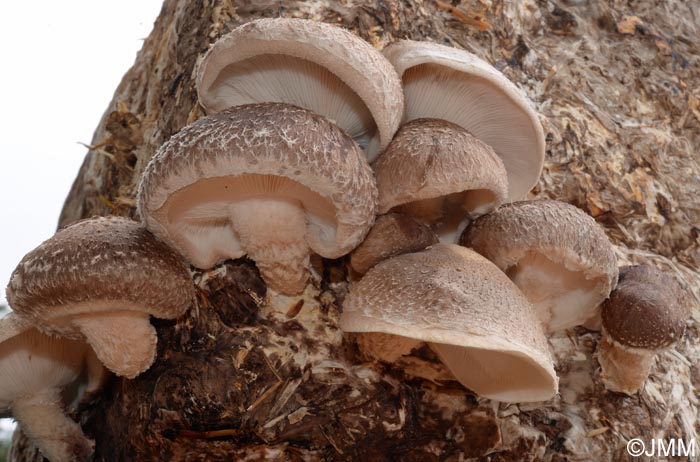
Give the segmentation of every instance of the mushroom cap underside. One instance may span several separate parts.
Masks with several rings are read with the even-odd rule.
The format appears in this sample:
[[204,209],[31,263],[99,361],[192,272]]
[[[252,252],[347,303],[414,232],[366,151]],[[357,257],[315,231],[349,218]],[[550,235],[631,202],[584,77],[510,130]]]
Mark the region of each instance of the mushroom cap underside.
[[359,37],[343,29],[320,22],[300,19],[276,18],[257,20],[244,24],[216,42],[203,59],[197,73],[197,89],[200,102],[209,115],[235,105],[269,102],[289,103],[304,107],[332,120],[367,149],[368,158],[372,159],[387,146],[399,126],[403,112],[403,93],[399,79],[390,63],[375,49]]
[[433,43],[402,40],[386,47],[382,52],[394,66],[403,83],[406,103],[404,122],[419,118],[443,119],[461,126],[483,142],[492,147],[502,160],[508,173],[508,201],[521,199],[537,183],[543,166],[545,147],[544,133],[537,114],[519,89],[502,74],[486,62],[467,51]]

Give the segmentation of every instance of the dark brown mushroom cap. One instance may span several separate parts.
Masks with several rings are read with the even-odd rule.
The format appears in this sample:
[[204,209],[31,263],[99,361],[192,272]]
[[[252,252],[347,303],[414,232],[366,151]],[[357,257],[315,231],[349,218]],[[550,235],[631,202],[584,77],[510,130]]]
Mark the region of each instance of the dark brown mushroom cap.
[[379,262],[395,256],[418,251],[438,242],[438,237],[429,227],[407,215],[399,213],[390,213],[378,217],[364,241],[353,252],[351,256],[350,265],[356,272],[363,274]]
[[188,269],[182,258],[166,245],[158,240],[139,223],[121,217],[99,217],[81,221],[61,230],[23,258],[13,273],[6,291],[8,301],[17,314],[35,319],[58,317],[81,313],[89,304],[91,312],[99,311],[102,307],[112,310],[121,303],[128,309],[140,308],[158,318],[176,318],[187,310],[194,299],[194,289]]
[[602,324],[605,331],[615,341],[625,346],[651,350],[665,348],[677,342],[683,335],[690,312],[687,294],[675,278],[666,273],[646,265],[639,265],[621,268],[617,287],[603,305],[602,312]]
[[465,230],[460,239],[460,244],[472,248],[494,263],[503,271],[516,264],[531,251],[545,256],[553,262],[563,264],[568,270],[582,272],[588,280],[599,279],[605,283],[602,289],[606,294],[614,287],[618,272],[616,258],[611,244],[605,233],[595,220],[573,205],[554,200],[538,200],[517,202],[504,205],[491,213],[477,218]]
[[444,196],[454,193],[472,190],[489,190],[493,195],[493,207],[497,206],[506,199],[508,188],[507,173],[502,161],[490,147],[456,124],[439,119],[416,119],[402,126],[387,149],[373,165],[379,192],[379,213],[385,213],[394,207],[411,202]]
[[170,238],[166,201],[175,193],[204,179],[255,174],[285,177],[303,186],[324,199],[324,203],[313,205],[318,209],[330,205],[335,224],[333,231],[320,232],[316,230],[307,232],[308,245],[313,251],[327,258],[337,258],[348,253],[362,241],[374,221],[377,197],[375,182],[371,169],[357,143],[328,120],[308,110],[282,103],[263,103],[235,107],[201,119],[183,129],[164,144],[146,168],[139,190],[138,206],[141,217],[152,232],[185,254],[184,249]]

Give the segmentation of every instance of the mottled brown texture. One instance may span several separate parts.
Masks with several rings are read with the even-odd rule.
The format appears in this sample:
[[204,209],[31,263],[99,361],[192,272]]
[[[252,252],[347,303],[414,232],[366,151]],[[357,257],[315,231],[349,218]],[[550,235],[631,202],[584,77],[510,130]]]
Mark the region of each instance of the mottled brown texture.
[[[427,68],[426,72],[441,69],[458,72],[468,86],[473,81],[484,82],[489,88],[489,93],[475,101],[466,100],[461,102],[464,109],[464,117],[448,117],[439,106],[418,110],[417,117],[444,118],[461,126],[482,141],[491,146],[502,159],[508,174],[509,183],[508,200],[515,200],[524,197],[537,182],[543,165],[545,146],[544,134],[536,112],[521,90],[495,68],[477,56],[464,50],[426,41],[402,40],[387,47],[382,51],[401,77],[410,69],[424,64],[435,65],[435,68]],[[520,130],[528,134],[516,143],[510,143],[508,139]],[[497,103],[488,97],[492,95],[503,95],[506,99]],[[435,83],[438,87],[441,83],[441,78],[437,77]],[[407,108],[412,103],[407,100]],[[411,117],[407,110],[406,116]]]
[[389,213],[378,217],[365,239],[351,254],[350,265],[354,271],[360,274],[364,274],[372,267],[381,261],[402,254],[418,251],[438,242],[438,238],[429,227],[407,215],[398,213]]
[[[661,353],[642,392],[633,397],[607,392],[598,377],[595,356],[600,334],[579,328],[549,338],[561,381],[561,397],[535,407],[498,404],[477,398],[458,385],[448,386],[406,379],[397,371],[368,363],[352,366],[365,379],[356,381],[346,367],[329,366],[304,375],[299,389],[309,411],[331,418],[321,432],[306,419],[296,423],[299,433],[263,442],[256,424],[283,414],[275,409],[257,406],[259,421],[243,413],[245,440],[227,436],[211,439],[163,436],[170,423],[155,416],[168,415],[195,429],[232,429],[231,409],[239,409],[236,387],[226,387],[232,377],[261,375],[258,391],[279,382],[264,361],[245,362],[238,369],[222,366],[209,373],[209,364],[229,364],[235,345],[247,342],[271,355],[270,326],[256,325],[212,340],[221,324],[215,311],[202,307],[178,323],[155,321],[161,336],[159,358],[152,372],[134,380],[117,380],[80,417],[86,431],[96,438],[97,460],[179,461],[271,460],[301,462],[346,462],[356,460],[391,462],[457,462],[464,459],[472,437],[461,438],[462,422],[483,411],[500,430],[502,441],[488,456],[475,459],[484,462],[639,462],[624,450],[628,438],[698,438],[698,408],[695,398],[700,387],[698,309],[700,251],[699,228],[700,167],[694,147],[700,145],[700,119],[696,114],[700,81],[697,0],[638,1],[633,4],[615,1],[514,2],[466,0],[454,6],[491,27],[482,31],[430,2],[384,0],[335,2],[253,0],[248,2],[167,0],[135,63],[120,83],[91,144],[109,140],[108,153],[125,143],[111,139],[104,122],[120,108],[139,119],[143,142],[130,153],[136,160],[132,171],[94,149],[89,151],[60,217],[62,225],[96,214],[135,214],[133,200],[141,172],[163,141],[203,113],[196,103],[193,70],[209,43],[243,23],[261,17],[303,17],[342,25],[379,48],[399,38],[424,39],[464,48],[492,64],[517,85],[540,110],[548,142],[544,171],[531,197],[556,198],[576,205],[595,216],[616,245],[617,257],[625,264],[644,262],[672,272],[694,295],[693,315],[687,333],[673,350]],[[343,260],[327,262],[320,271],[328,331],[294,319],[274,321],[296,347],[308,353],[311,344],[332,344],[336,349],[310,363],[348,358],[336,333],[338,301],[345,293]],[[15,461],[44,461],[18,430],[12,452]],[[631,34],[619,34],[615,24],[631,12],[644,23]],[[404,410],[405,425],[385,428],[374,423]],[[243,293],[250,289],[244,272],[229,284]],[[208,382],[206,390],[227,390],[229,400],[210,395],[194,385]],[[302,317],[313,300],[305,297],[290,299],[289,308],[303,300]],[[315,370],[308,364],[278,371],[284,381],[288,371]],[[233,296],[220,307],[235,312],[239,302]],[[177,353],[179,361],[163,362]],[[185,339],[171,332],[187,332]],[[239,406],[249,406],[257,395]]]
[[493,212],[476,219],[464,231],[460,239],[460,244],[472,248],[494,263],[503,271],[515,265],[530,252],[538,253],[572,271],[580,271],[587,280],[601,280],[603,299],[615,286],[618,272],[617,262],[611,242],[603,230],[591,217],[575,206],[557,200],[518,201],[504,205]]
[[[246,59],[264,54],[292,56],[319,64],[332,72],[357,94],[372,113],[378,133],[371,136],[376,139],[367,155],[371,161],[388,145],[399,126],[403,113],[403,94],[399,78],[389,62],[374,48],[355,35],[341,28],[315,21],[300,19],[276,18],[252,21],[234,30],[217,41],[203,59],[197,73],[197,89],[200,103],[209,114],[226,109],[237,102],[214,98],[211,94],[211,87],[223,85],[222,81],[217,82],[217,78],[224,69]],[[322,115],[335,120],[332,113]],[[270,100],[276,102],[293,102]]]
[[653,350],[665,348],[674,344],[683,336],[690,313],[690,304],[688,294],[671,275],[647,265],[638,265],[621,268],[616,288],[602,306],[602,325],[606,332],[618,343],[628,347]]
[[[556,393],[557,381],[542,328],[530,304],[511,281],[490,262],[475,252],[456,245],[437,244],[426,250],[398,256],[382,262],[370,269],[359,282],[352,286],[343,304],[343,312],[338,325],[345,332],[376,332],[402,336],[427,342],[508,354],[526,358],[531,368],[541,370],[542,375],[549,375],[548,398]],[[495,370],[493,376],[508,376],[511,371]],[[518,385],[517,378],[513,378],[514,386]]]
[[373,163],[379,194],[379,213],[386,213],[394,207],[419,200],[435,198],[465,191],[486,190],[493,194],[493,201],[486,210],[489,210],[501,204],[506,198],[508,187],[507,173],[501,160],[490,147],[457,125],[446,121],[434,119],[416,119],[402,126],[392,142],[380,158]]
[[116,217],[99,217],[81,221],[61,230],[23,258],[13,273],[6,291],[9,304],[18,314],[32,319],[50,331],[50,319],[106,309],[111,310],[120,306],[139,309],[156,317],[172,319],[182,315],[190,306],[194,297],[194,290],[187,266],[174,251],[157,239],[140,224],[132,220]]
[[321,236],[311,225],[307,234],[307,242],[312,250],[327,258],[337,258],[347,253],[360,243],[373,224],[377,194],[371,170],[363,154],[355,142],[327,120],[306,110],[294,106],[276,103],[265,103],[234,108],[203,118],[179,132],[163,145],[146,169],[139,190],[139,211],[147,227],[156,235],[182,252],[182,246],[172,239],[167,218],[167,201],[170,195],[203,179],[250,174],[276,175],[289,178],[328,199],[335,209],[335,227],[333,236]]

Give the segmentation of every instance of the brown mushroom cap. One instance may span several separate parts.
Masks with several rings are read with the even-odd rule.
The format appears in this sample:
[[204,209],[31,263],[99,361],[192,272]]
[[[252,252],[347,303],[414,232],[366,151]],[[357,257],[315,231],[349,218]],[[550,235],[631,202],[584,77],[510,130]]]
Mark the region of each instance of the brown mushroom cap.
[[460,244],[472,248],[507,273],[534,305],[547,331],[554,331],[578,325],[595,316],[599,305],[609,295],[617,280],[617,262],[609,239],[593,219],[575,206],[554,200],[538,200],[506,204],[493,212],[478,218],[466,228],[460,240]]
[[602,306],[602,324],[605,331],[613,340],[624,346],[649,350],[663,349],[676,343],[683,335],[690,312],[686,293],[674,277],[647,265],[640,265],[621,268],[617,286]]
[[[91,459],[94,443],[85,437],[80,427],[64,413],[61,390],[79,378],[85,364],[85,357],[88,347],[84,342],[45,335],[33,328],[20,332],[16,332],[13,320],[6,317],[0,320],[0,337],[4,338],[0,343],[0,417],[8,410],[21,423],[24,431],[40,450],[43,455],[53,462],[69,461],[86,461]],[[11,330],[16,335],[11,335],[6,332]]]
[[429,227],[405,214],[395,213],[390,213],[378,217],[365,239],[351,254],[350,264],[353,270],[360,274],[364,274],[372,267],[381,261],[395,256],[418,251],[438,242],[438,238]]
[[197,74],[197,89],[200,102],[209,115],[231,107],[250,103],[279,102],[297,105],[317,113],[333,121],[351,136],[365,149],[370,160],[388,145],[399,126],[403,112],[403,93],[399,79],[390,63],[377,50],[357,36],[341,28],[310,20],[282,18],[256,20],[241,26],[216,42],[203,59]]
[[[509,279],[491,263],[476,253],[456,245],[437,244],[421,252],[401,255],[377,264],[351,289],[344,303],[339,327],[345,332],[389,334],[428,343],[461,383],[483,396],[504,401],[539,401],[551,398],[557,391],[557,380],[542,328],[531,306]],[[409,350],[414,347],[413,342],[397,341],[394,345]],[[378,351],[377,357],[391,358],[396,355]],[[381,341],[377,345],[391,347],[391,342]]]
[[256,261],[266,282],[275,289],[287,293],[298,293],[305,287],[310,249],[326,258],[337,258],[348,253],[362,241],[374,221],[377,193],[371,169],[357,144],[337,127],[324,118],[304,109],[280,103],[266,103],[238,107],[201,119],[182,130],[163,145],[147,167],[139,189],[139,211],[149,229],[182,253],[197,267],[208,268],[228,258],[239,258],[246,254]]
[[60,231],[25,256],[14,271],[6,291],[8,301],[17,315],[30,320],[45,333],[73,338],[85,337],[106,366],[118,374],[133,377],[149,367],[155,356],[156,333],[148,320],[149,315],[169,319],[182,315],[194,301],[194,289],[187,266],[177,254],[138,223],[128,219],[116,217],[99,217],[78,222]]
[[503,161],[508,174],[508,201],[521,199],[538,181],[544,160],[545,142],[544,134],[537,115],[520,90],[501,73],[484,61],[467,51],[433,43],[402,40],[386,47],[382,52],[394,66],[403,82],[406,104],[404,122],[419,118],[443,119],[459,125],[493,148]]
[[507,194],[507,174],[502,162],[492,149],[457,125],[443,120],[429,119],[416,119],[402,126],[389,147],[373,165],[379,193],[379,213],[385,213],[390,210],[401,211],[433,226],[443,243],[454,243],[468,218],[488,212],[503,202]]

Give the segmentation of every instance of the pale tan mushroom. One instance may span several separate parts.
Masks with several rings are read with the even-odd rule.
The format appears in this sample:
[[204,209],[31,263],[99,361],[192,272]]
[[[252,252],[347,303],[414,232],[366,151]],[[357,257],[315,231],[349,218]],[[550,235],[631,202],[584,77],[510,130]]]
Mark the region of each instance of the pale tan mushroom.
[[203,59],[197,73],[197,89],[200,102],[208,114],[214,114],[230,107],[253,103],[276,102],[293,104],[310,110],[334,122],[360,144],[371,160],[388,145],[400,123],[403,112],[403,94],[399,78],[389,62],[377,50],[357,36],[345,30],[317,21],[287,18],[254,20],[239,27],[217,41]]
[[344,302],[340,325],[342,331],[355,333],[365,354],[391,363],[427,342],[460,383],[484,397],[502,401],[522,402],[548,400],[557,393],[557,379],[542,328],[530,304],[510,280],[495,266],[477,253],[456,245],[437,244],[426,250],[398,256],[381,262],[368,271],[362,279],[352,287]]
[[398,213],[390,213],[378,217],[365,239],[351,254],[350,265],[357,274],[364,274],[372,267],[381,261],[401,254],[415,252],[423,249],[438,242],[438,238],[429,227],[407,215]]
[[155,359],[157,338],[155,330],[149,321],[149,316],[172,319],[184,314],[194,301],[195,292],[188,269],[181,257],[157,239],[140,224],[129,219],[114,217],[102,217],[81,221],[61,230],[24,257],[13,273],[7,289],[7,298],[17,316],[29,321],[44,333],[75,339],[85,338],[106,367],[119,375],[132,378],[149,368]]
[[508,173],[508,201],[520,199],[538,182],[544,159],[545,145],[544,134],[537,115],[521,91],[500,72],[481,59],[467,51],[434,43],[403,40],[386,47],[382,52],[394,66],[402,80],[406,104],[404,122],[422,118],[442,119],[457,124],[491,147],[502,160]]
[[598,315],[600,305],[608,296],[616,284],[618,269],[612,245],[601,227],[589,216],[575,206],[558,201],[542,200],[518,202],[504,205],[492,213],[478,218],[467,227],[460,240],[461,244],[473,249],[494,263],[512,279],[534,306],[547,332],[552,332],[582,324]]
[[469,220],[492,210],[506,199],[508,188],[507,174],[502,161],[491,148],[457,125],[443,120],[429,119],[417,119],[408,123],[401,128],[387,149],[373,165],[379,193],[379,213],[386,213],[391,210],[405,213],[431,226],[443,243],[455,243],[465,225]]
[[634,394],[643,386],[658,353],[672,347],[684,334],[687,321],[690,315],[689,302],[687,295],[675,278],[652,267],[641,265],[622,268],[617,286],[603,305],[602,314],[602,330],[598,356],[602,371],[602,379],[607,389],[628,394]]
[[86,355],[90,347],[83,341],[48,336],[32,328],[19,331],[12,325],[13,317],[0,319],[0,395],[0,417],[4,417],[7,411],[20,422],[25,433],[36,445],[44,456],[51,462],[81,462],[91,460],[95,443],[84,435],[79,425],[66,415],[61,395],[62,389],[78,379],[85,366]]
[[276,291],[292,294],[301,292],[307,283],[310,252],[314,252],[326,258],[338,258],[350,252],[363,240],[374,221],[377,193],[371,169],[358,145],[340,129],[319,115],[298,107],[279,103],[267,103],[237,107],[202,119],[183,129],[161,148],[146,169],[139,190],[139,211],[149,229],[160,238],[177,249],[195,266],[206,269],[226,259],[248,256],[256,262],[266,283]]

